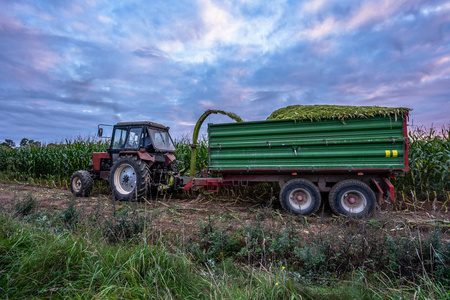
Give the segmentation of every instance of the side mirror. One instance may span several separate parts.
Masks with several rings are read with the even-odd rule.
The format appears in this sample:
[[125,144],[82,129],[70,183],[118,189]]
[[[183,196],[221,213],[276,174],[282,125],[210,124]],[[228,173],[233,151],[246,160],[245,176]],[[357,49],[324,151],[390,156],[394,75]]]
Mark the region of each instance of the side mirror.
[[[99,124],[98,127],[98,137],[103,138],[111,138],[112,134],[112,131],[108,128],[104,128],[105,126],[110,127],[114,127],[111,125],[103,124]],[[105,134],[107,136],[102,136]],[[106,129],[106,133],[104,130]]]

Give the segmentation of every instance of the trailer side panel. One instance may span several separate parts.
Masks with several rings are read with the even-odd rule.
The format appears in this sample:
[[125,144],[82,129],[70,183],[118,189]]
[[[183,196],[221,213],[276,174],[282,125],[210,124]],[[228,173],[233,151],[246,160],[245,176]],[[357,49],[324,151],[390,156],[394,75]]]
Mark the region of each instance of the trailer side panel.
[[373,172],[384,172],[403,171],[407,170],[406,116],[376,117],[360,119],[336,120],[306,121],[280,120],[234,123],[208,124],[210,155],[209,167],[212,171],[225,172],[258,172],[265,171],[284,172],[288,171],[323,172],[359,172],[363,170],[369,170]]

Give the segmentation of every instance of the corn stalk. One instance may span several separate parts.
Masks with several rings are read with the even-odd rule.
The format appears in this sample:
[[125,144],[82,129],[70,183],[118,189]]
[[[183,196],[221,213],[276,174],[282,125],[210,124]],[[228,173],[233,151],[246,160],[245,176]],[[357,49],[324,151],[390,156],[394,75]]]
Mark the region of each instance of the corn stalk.
[[193,177],[195,176],[196,154],[196,150],[198,143],[197,144],[199,131],[200,130],[201,126],[207,117],[211,114],[222,114],[227,116],[231,118],[237,122],[243,122],[243,121],[240,117],[233,113],[227,112],[220,110],[208,110],[203,114],[201,115],[196,124],[194,129],[192,142],[191,149],[192,147],[191,157],[190,172],[190,176]]

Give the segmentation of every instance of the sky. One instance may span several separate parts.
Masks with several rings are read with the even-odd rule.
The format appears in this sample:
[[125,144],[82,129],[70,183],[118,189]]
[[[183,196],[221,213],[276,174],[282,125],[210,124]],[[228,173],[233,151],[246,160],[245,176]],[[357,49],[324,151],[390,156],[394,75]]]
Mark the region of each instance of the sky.
[[[218,109],[233,112],[246,121],[265,120],[275,109],[296,104],[371,105],[413,108],[409,124],[439,127],[450,124],[450,2],[443,0],[318,0],[298,1],[158,0],[79,0],[75,1],[53,0],[0,0],[0,141],[12,139],[18,144],[23,137],[44,142],[56,142],[95,134],[99,123],[114,124],[120,121],[152,121],[171,127],[171,136],[178,138],[191,133],[198,118],[206,109]],[[217,123],[232,121],[223,116],[212,115],[206,122]]]

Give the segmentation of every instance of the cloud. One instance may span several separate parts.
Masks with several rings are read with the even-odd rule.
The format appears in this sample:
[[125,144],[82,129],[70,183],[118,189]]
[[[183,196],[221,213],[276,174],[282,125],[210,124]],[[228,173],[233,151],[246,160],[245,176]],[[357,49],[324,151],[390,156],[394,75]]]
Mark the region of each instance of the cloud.
[[198,0],[201,8],[200,14],[205,30],[202,35],[200,40],[201,46],[206,47],[210,46],[216,42],[229,42],[234,40],[236,34],[240,26],[240,21],[236,19],[231,16],[227,9],[225,9],[214,3],[210,0]]
[[136,55],[143,58],[167,58],[167,55],[162,51],[156,48],[152,47],[143,47],[145,48],[138,49],[133,52]]
[[353,30],[369,23],[377,23],[381,20],[389,19],[392,15],[398,12],[409,0],[399,0],[395,1],[383,0],[378,1],[368,1],[363,3],[359,9],[354,12],[350,19],[346,22],[345,27],[346,30]]
[[[330,104],[412,106],[415,122],[446,124],[449,109],[450,37],[450,5],[445,1],[404,0],[394,1],[380,0],[344,1],[243,1],[239,2],[206,0],[190,1],[135,1],[83,0],[69,3],[50,1],[14,1],[4,0],[0,14],[0,103],[2,110],[0,125],[0,138],[60,139],[70,135],[96,131],[96,123],[114,123],[120,120],[149,120],[171,126],[174,137],[190,131],[200,115],[209,108],[235,112],[247,121],[264,119],[277,108],[293,104]],[[225,117],[211,116],[213,122],[228,122]]]
[[328,0],[312,0],[310,1],[305,1],[301,7],[301,10],[305,13],[316,13],[320,11],[326,6],[330,4],[330,1]]

